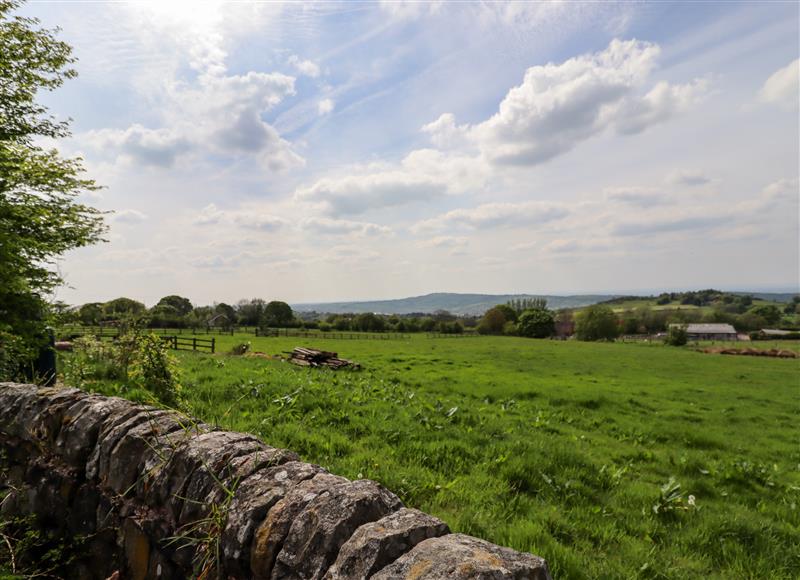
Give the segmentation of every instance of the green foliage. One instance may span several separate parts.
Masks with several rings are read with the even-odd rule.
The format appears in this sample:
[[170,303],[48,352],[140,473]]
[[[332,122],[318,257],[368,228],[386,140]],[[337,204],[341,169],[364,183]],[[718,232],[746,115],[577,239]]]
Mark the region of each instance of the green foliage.
[[502,312],[506,320],[512,322],[517,322],[518,317],[519,313],[513,307],[508,304],[501,304],[494,307]]
[[0,379],[16,381],[23,381],[26,377],[26,368],[35,355],[31,344],[20,337],[14,334],[0,330]]
[[659,497],[652,507],[653,513],[658,516],[666,516],[673,515],[680,511],[689,511],[697,508],[695,498],[692,494],[687,497],[681,489],[681,484],[676,481],[675,478],[670,478],[668,482],[661,486]]
[[104,318],[108,320],[114,320],[136,316],[143,314],[147,310],[144,304],[135,300],[125,297],[120,297],[104,303],[103,308]]
[[107,379],[114,380],[127,380],[127,364],[123,363],[126,351],[123,346],[109,342],[105,343],[87,335],[73,341],[73,355],[64,360],[63,369],[64,382],[71,386],[84,389],[91,388],[92,384],[98,381]]
[[85,559],[87,552],[87,537],[80,535],[65,537],[55,537],[47,532],[47,527],[34,515],[12,517],[0,514],[0,580],[18,580],[38,578],[67,578],[71,567],[76,559]]
[[518,327],[518,333],[522,336],[530,338],[545,338],[553,335],[555,331],[555,321],[553,313],[546,309],[540,309],[525,310],[519,318]]
[[159,337],[153,334],[142,336],[138,342],[138,349],[131,369],[130,378],[132,382],[151,392],[161,403],[171,406],[176,406],[180,400],[180,394],[179,371],[176,359],[170,354],[167,344]]
[[603,305],[594,305],[588,307],[576,315],[576,319],[575,334],[578,339],[584,341],[612,340],[618,336],[619,331],[617,321],[617,317],[610,307]]
[[782,312],[777,306],[770,304],[763,304],[754,307],[749,310],[748,313],[761,317],[769,325],[775,325],[779,323],[782,317]]
[[479,324],[477,329],[480,334],[502,334],[504,326],[508,320],[505,313],[505,308],[495,306],[485,312]]
[[103,303],[88,303],[79,307],[78,312],[78,317],[81,324],[92,326],[98,325],[103,319]]
[[193,308],[191,301],[187,298],[176,295],[170,295],[160,299],[156,306],[169,306],[180,316],[184,316],[192,312]]
[[97,210],[75,202],[77,195],[97,188],[93,181],[81,177],[83,170],[80,159],[62,159],[55,149],[45,150],[34,143],[41,138],[57,138],[69,136],[67,123],[54,120],[36,100],[40,90],[53,90],[75,75],[68,45],[55,39],[54,31],[39,28],[39,20],[11,15],[19,6],[18,2],[3,0],[0,4],[0,281],[0,331],[19,335],[31,350],[35,351],[43,332],[48,314],[47,295],[62,281],[54,266],[55,260],[67,251],[99,241],[104,230],[102,217]]
[[687,344],[688,340],[687,328],[683,325],[671,325],[665,339],[665,343],[671,346],[683,346]]
[[[514,311],[517,316],[522,314],[524,311],[528,310],[547,309],[547,299],[542,297],[535,298],[516,299],[510,300],[507,304],[510,309]],[[516,315],[513,320],[516,321]]]
[[286,302],[278,301],[272,301],[265,305],[263,316],[263,325],[270,327],[286,327],[291,325],[294,320],[294,314],[291,308]]
[[240,356],[245,354],[250,351],[251,347],[251,341],[244,341],[234,346],[229,352],[233,355],[238,355]]
[[371,332],[383,332],[385,328],[384,318],[372,313],[363,313],[355,316],[350,323],[349,328],[354,331]]

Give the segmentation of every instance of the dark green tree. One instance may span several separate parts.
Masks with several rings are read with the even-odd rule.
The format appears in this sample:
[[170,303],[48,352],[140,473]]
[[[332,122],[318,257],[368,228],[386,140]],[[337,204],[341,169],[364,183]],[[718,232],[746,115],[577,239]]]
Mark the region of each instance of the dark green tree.
[[172,307],[179,316],[185,316],[193,311],[193,306],[190,300],[187,298],[176,295],[170,295],[160,299],[156,306],[167,306]]
[[135,300],[125,297],[120,297],[105,303],[103,307],[104,316],[106,320],[114,320],[136,316],[143,314],[147,310],[144,304]]
[[265,325],[271,327],[288,327],[294,320],[294,314],[291,308],[286,302],[278,301],[270,301],[264,309],[263,320]]
[[83,169],[81,159],[63,159],[55,149],[47,150],[36,144],[40,138],[57,139],[69,136],[68,122],[55,120],[37,100],[40,91],[52,91],[76,75],[69,45],[56,39],[56,31],[41,28],[37,19],[12,15],[21,3],[13,0],[0,0],[0,281],[0,362],[1,372],[7,377],[12,376],[15,362],[9,362],[12,354],[22,364],[43,341],[43,330],[50,314],[48,302],[52,292],[63,281],[54,267],[55,260],[69,250],[101,241],[104,228],[101,212],[75,201],[80,194],[98,188],[93,181],[82,177]]
[[578,313],[575,318],[576,325],[575,332],[577,339],[585,341],[612,340],[617,337],[619,332],[616,315],[610,307],[598,304],[590,306]]
[[357,315],[353,320],[351,324],[351,330],[354,330],[366,332],[382,332],[386,329],[386,324],[383,318],[373,313],[363,313]]
[[84,304],[78,308],[78,318],[82,325],[97,325],[103,320],[103,304],[98,302]]
[[519,318],[517,325],[518,333],[522,336],[533,338],[546,338],[553,335],[555,331],[555,321],[553,313],[549,310],[541,308],[526,310]]
[[757,316],[759,316],[765,320],[768,325],[775,325],[779,323],[782,317],[782,312],[777,306],[769,304],[767,305],[763,304],[751,308],[748,312]]
[[235,309],[231,306],[225,303],[219,303],[214,306],[214,311],[217,315],[221,314],[227,317],[230,323],[235,323],[236,319],[236,313]]
[[502,312],[506,320],[512,322],[517,322],[519,313],[511,306],[508,304],[502,304],[494,307]]
[[248,326],[256,326],[262,323],[263,316],[266,303],[263,299],[256,298],[251,300],[240,300],[237,304],[237,309],[238,321],[241,325]]
[[665,343],[672,346],[683,346],[687,344],[688,338],[687,329],[685,325],[680,325],[676,324],[670,326],[667,335],[665,339]]
[[505,325],[507,321],[503,308],[493,307],[485,312],[479,324],[477,329],[480,334],[502,334]]

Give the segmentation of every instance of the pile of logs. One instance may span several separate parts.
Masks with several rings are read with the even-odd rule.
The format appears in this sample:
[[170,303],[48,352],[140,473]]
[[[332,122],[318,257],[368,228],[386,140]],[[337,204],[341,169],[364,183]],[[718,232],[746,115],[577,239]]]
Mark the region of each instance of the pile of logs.
[[320,367],[324,366],[336,370],[344,368],[359,369],[361,368],[359,364],[349,360],[338,358],[338,353],[318,350],[300,347],[296,347],[290,354],[289,362],[301,366]]

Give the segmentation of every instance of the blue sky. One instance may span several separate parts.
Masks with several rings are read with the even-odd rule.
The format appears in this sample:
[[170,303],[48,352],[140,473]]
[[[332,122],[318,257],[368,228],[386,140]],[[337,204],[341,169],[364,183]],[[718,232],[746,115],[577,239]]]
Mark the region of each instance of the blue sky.
[[32,2],[23,8],[74,45],[80,76],[44,99],[57,115],[73,117],[73,138],[58,145],[66,155],[83,155],[90,175],[106,188],[85,201],[111,211],[109,243],[71,253],[59,265],[70,285],[59,297],[75,303],[128,296],[152,303],[165,294],[180,293],[201,304],[257,296],[294,302],[397,297],[435,291],[557,293],[693,288],[798,288],[798,76],[798,3],[282,3],[163,2],[115,3]]

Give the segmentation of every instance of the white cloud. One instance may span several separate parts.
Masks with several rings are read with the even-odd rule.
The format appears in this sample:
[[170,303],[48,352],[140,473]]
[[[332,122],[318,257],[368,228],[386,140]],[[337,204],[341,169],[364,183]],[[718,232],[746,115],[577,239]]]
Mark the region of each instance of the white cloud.
[[614,247],[609,241],[600,239],[556,239],[549,242],[543,247],[543,251],[552,254],[578,254],[594,252],[605,252]]
[[251,71],[243,75],[230,76],[202,74],[195,85],[176,83],[170,86],[166,101],[166,123],[198,145],[215,152],[229,156],[252,155],[270,170],[281,170],[304,164],[303,160],[269,123],[262,120],[261,116],[287,97],[295,94],[294,78],[278,73],[260,73]]
[[606,188],[603,190],[604,196],[607,201],[627,204],[642,207],[652,207],[671,203],[670,196],[658,190],[650,188],[634,187],[616,187],[614,188]]
[[334,110],[335,106],[335,102],[330,98],[326,98],[319,101],[317,109],[320,116],[326,115],[330,113]]
[[256,208],[249,208],[237,210],[219,210],[215,204],[209,204],[200,211],[193,221],[195,225],[207,226],[220,224],[237,225],[246,228],[270,232],[286,227],[290,223],[286,219],[272,214],[264,210]]
[[116,211],[113,216],[112,221],[125,224],[135,224],[143,222],[147,219],[147,215],[140,211],[132,209],[126,209],[124,210]]
[[534,241],[527,242],[516,244],[511,247],[511,250],[517,252],[522,252],[531,250],[537,247],[540,243]]
[[800,59],[797,59],[774,73],[768,78],[760,90],[758,96],[762,102],[777,105],[787,110],[797,110],[800,103]]
[[84,135],[85,141],[88,145],[99,150],[110,148],[118,150],[120,154],[140,164],[167,167],[172,166],[178,156],[190,150],[191,146],[189,140],[176,134],[171,129],[148,129],[137,123],[123,130],[105,129],[90,131]]
[[639,133],[651,126],[665,121],[680,113],[684,112],[700,101],[706,94],[709,84],[708,79],[697,79],[690,83],[678,85],[671,85],[663,81],[656,84],[647,94],[640,98],[635,97],[627,99],[623,102],[616,116],[616,128],[619,133],[628,135]]
[[[284,74],[251,71],[240,74],[229,74],[225,63],[227,55],[221,30],[224,22],[224,16],[216,9],[201,10],[205,16],[192,23],[198,28],[174,39],[174,51],[179,53],[180,64],[195,70],[197,74],[190,77],[181,76],[177,65],[163,78],[146,83],[135,83],[135,88],[159,121],[157,128],[146,128],[136,123],[124,129],[104,129],[86,134],[87,140],[101,152],[131,158],[139,162],[168,168],[181,155],[189,151],[235,158],[251,156],[272,172],[304,165],[304,160],[271,124],[262,119],[264,114],[295,93],[295,78]],[[157,12],[133,11],[146,22],[150,22]],[[158,23],[157,28],[166,32],[173,31],[171,21],[167,17],[167,23]]]
[[437,120],[423,126],[421,130],[431,136],[432,143],[441,149],[445,149],[458,146],[463,146],[466,142],[466,137],[464,129],[457,126],[455,122],[455,116],[450,113],[444,113]]
[[296,55],[291,55],[287,61],[299,74],[313,78],[316,78],[320,76],[320,69],[319,65],[310,60],[304,60]]
[[398,20],[413,20],[425,16],[429,16],[438,13],[444,3],[440,0],[431,0],[424,2],[413,0],[380,0],[380,5],[381,9],[392,17]]
[[390,170],[381,172],[351,175],[335,178],[322,178],[311,186],[298,189],[295,194],[295,200],[317,204],[327,213],[335,216],[360,214],[371,210],[403,205],[419,201],[427,201],[444,195],[446,191],[445,184],[429,177],[396,170]]
[[484,204],[472,209],[456,209],[431,219],[420,222],[413,227],[411,231],[420,232],[432,230],[443,230],[455,227],[466,227],[479,230],[501,228],[526,227],[535,226],[562,219],[569,215],[569,211],[564,205],[546,202],[531,201],[519,203],[494,203]]
[[674,185],[685,186],[700,186],[708,183],[712,180],[701,171],[682,170],[678,170],[669,174],[667,178],[667,182]]
[[567,152],[583,141],[612,127],[620,134],[638,133],[655,124],[663,122],[690,107],[706,92],[708,82],[701,79],[684,85],[672,85],[661,81],[642,96],[639,90],[656,66],[660,48],[655,44],[634,40],[627,41],[613,40],[604,51],[575,57],[559,64],[552,63],[531,67],[526,71],[522,84],[510,90],[500,104],[497,113],[484,122],[474,125],[457,125],[453,115],[446,114],[422,128],[439,147],[465,140],[472,142],[488,160],[501,164],[535,165]]
[[338,220],[322,217],[312,217],[303,219],[300,223],[300,228],[309,233],[321,235],[347,235],[368,236],[391,235],[392,232],[391,228],[372,223],[343,220]]
[[420,241],[417,245],[422,248],[457,248],[465,246],[468,242],[467,238],[454,236],[438,236],[432,238]]

